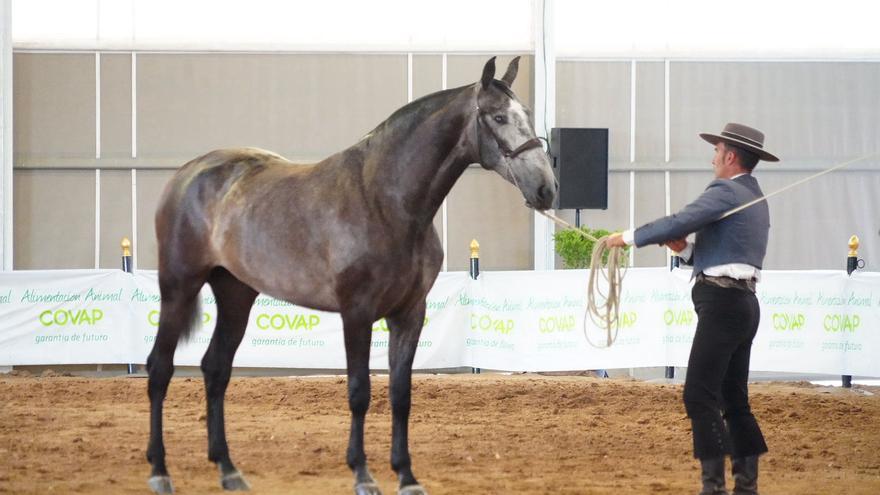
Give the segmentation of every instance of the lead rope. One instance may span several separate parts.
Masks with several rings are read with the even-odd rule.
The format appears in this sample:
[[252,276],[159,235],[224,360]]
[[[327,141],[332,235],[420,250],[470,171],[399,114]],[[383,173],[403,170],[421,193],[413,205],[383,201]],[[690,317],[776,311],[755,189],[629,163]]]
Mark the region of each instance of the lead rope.
[[[589,317],[596,326],[606,331],[606,347],[610,347],[616,339],[618,330],[620,294],[622,289],[622,282],[626,272],[625,266],[621,271],[620,260],[624,249],[617,247],[607,247],[607,236],[597,239],[547,211],[534,210],[560,225],[574,230],[584,237],[595,242],[591,259],[587,291],[587,307],[584,319],[584,336],[591,346],[599,348],[604,347],[595,344],[590,338],[587,331],[587,318]],[[831,172],[860,161],[880,156],[880,153],[875,153],[838,164],[749,202],[725,212],[719,219],[720,220],[761,202],[782,192]],[[597,273],[601,273],[608,286],[607,294],[603,293],[599,284]],[[602,260],[607,251],[608,255],[607,264],[603,265]],[[514,174],[508,167],[514,183],[518,187]]]

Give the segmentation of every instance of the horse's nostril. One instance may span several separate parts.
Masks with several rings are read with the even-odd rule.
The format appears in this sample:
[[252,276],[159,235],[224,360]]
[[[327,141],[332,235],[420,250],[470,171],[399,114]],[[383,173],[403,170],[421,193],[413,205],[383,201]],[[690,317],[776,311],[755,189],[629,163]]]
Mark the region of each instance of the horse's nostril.
[[554,191],[545,185],[542,185],[539,189],[538,194],[540,199],[545,202],[550,201],[553,197]]

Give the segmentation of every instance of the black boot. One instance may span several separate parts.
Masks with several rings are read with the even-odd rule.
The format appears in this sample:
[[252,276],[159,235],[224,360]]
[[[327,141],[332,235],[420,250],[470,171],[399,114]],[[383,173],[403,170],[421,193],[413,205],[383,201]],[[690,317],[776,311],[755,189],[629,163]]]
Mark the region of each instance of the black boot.
[[702,489],[699,495],[728,495],[725,485],[725,460],[723,456],[718,458],[704,459],[700,459],[702,471]]
[[732,459],[732,471],[735,484],[734,495],[758,495],[757,487],[758,469],[758,455],[744,457]]

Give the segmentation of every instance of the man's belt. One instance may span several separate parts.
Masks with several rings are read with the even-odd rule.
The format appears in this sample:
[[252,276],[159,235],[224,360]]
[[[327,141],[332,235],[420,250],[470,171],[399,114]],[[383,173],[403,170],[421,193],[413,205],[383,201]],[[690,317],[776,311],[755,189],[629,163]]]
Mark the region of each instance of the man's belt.
[[755,293],[756,289],[756,280],[753,278],[744,280],[725,276],[709,276],[701,272],[695,276],[696,281],[723,288],[733,288],[748,291]]

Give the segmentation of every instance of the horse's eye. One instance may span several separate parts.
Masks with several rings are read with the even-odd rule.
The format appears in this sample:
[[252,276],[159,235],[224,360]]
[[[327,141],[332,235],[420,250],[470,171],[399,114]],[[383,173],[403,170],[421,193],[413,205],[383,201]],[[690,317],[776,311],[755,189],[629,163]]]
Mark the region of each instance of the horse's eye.
[[506,120],[504,116],[500,115],[496,115],[495,117],[494,115],[494,121],[500,124],[506,123],[505,122]]

